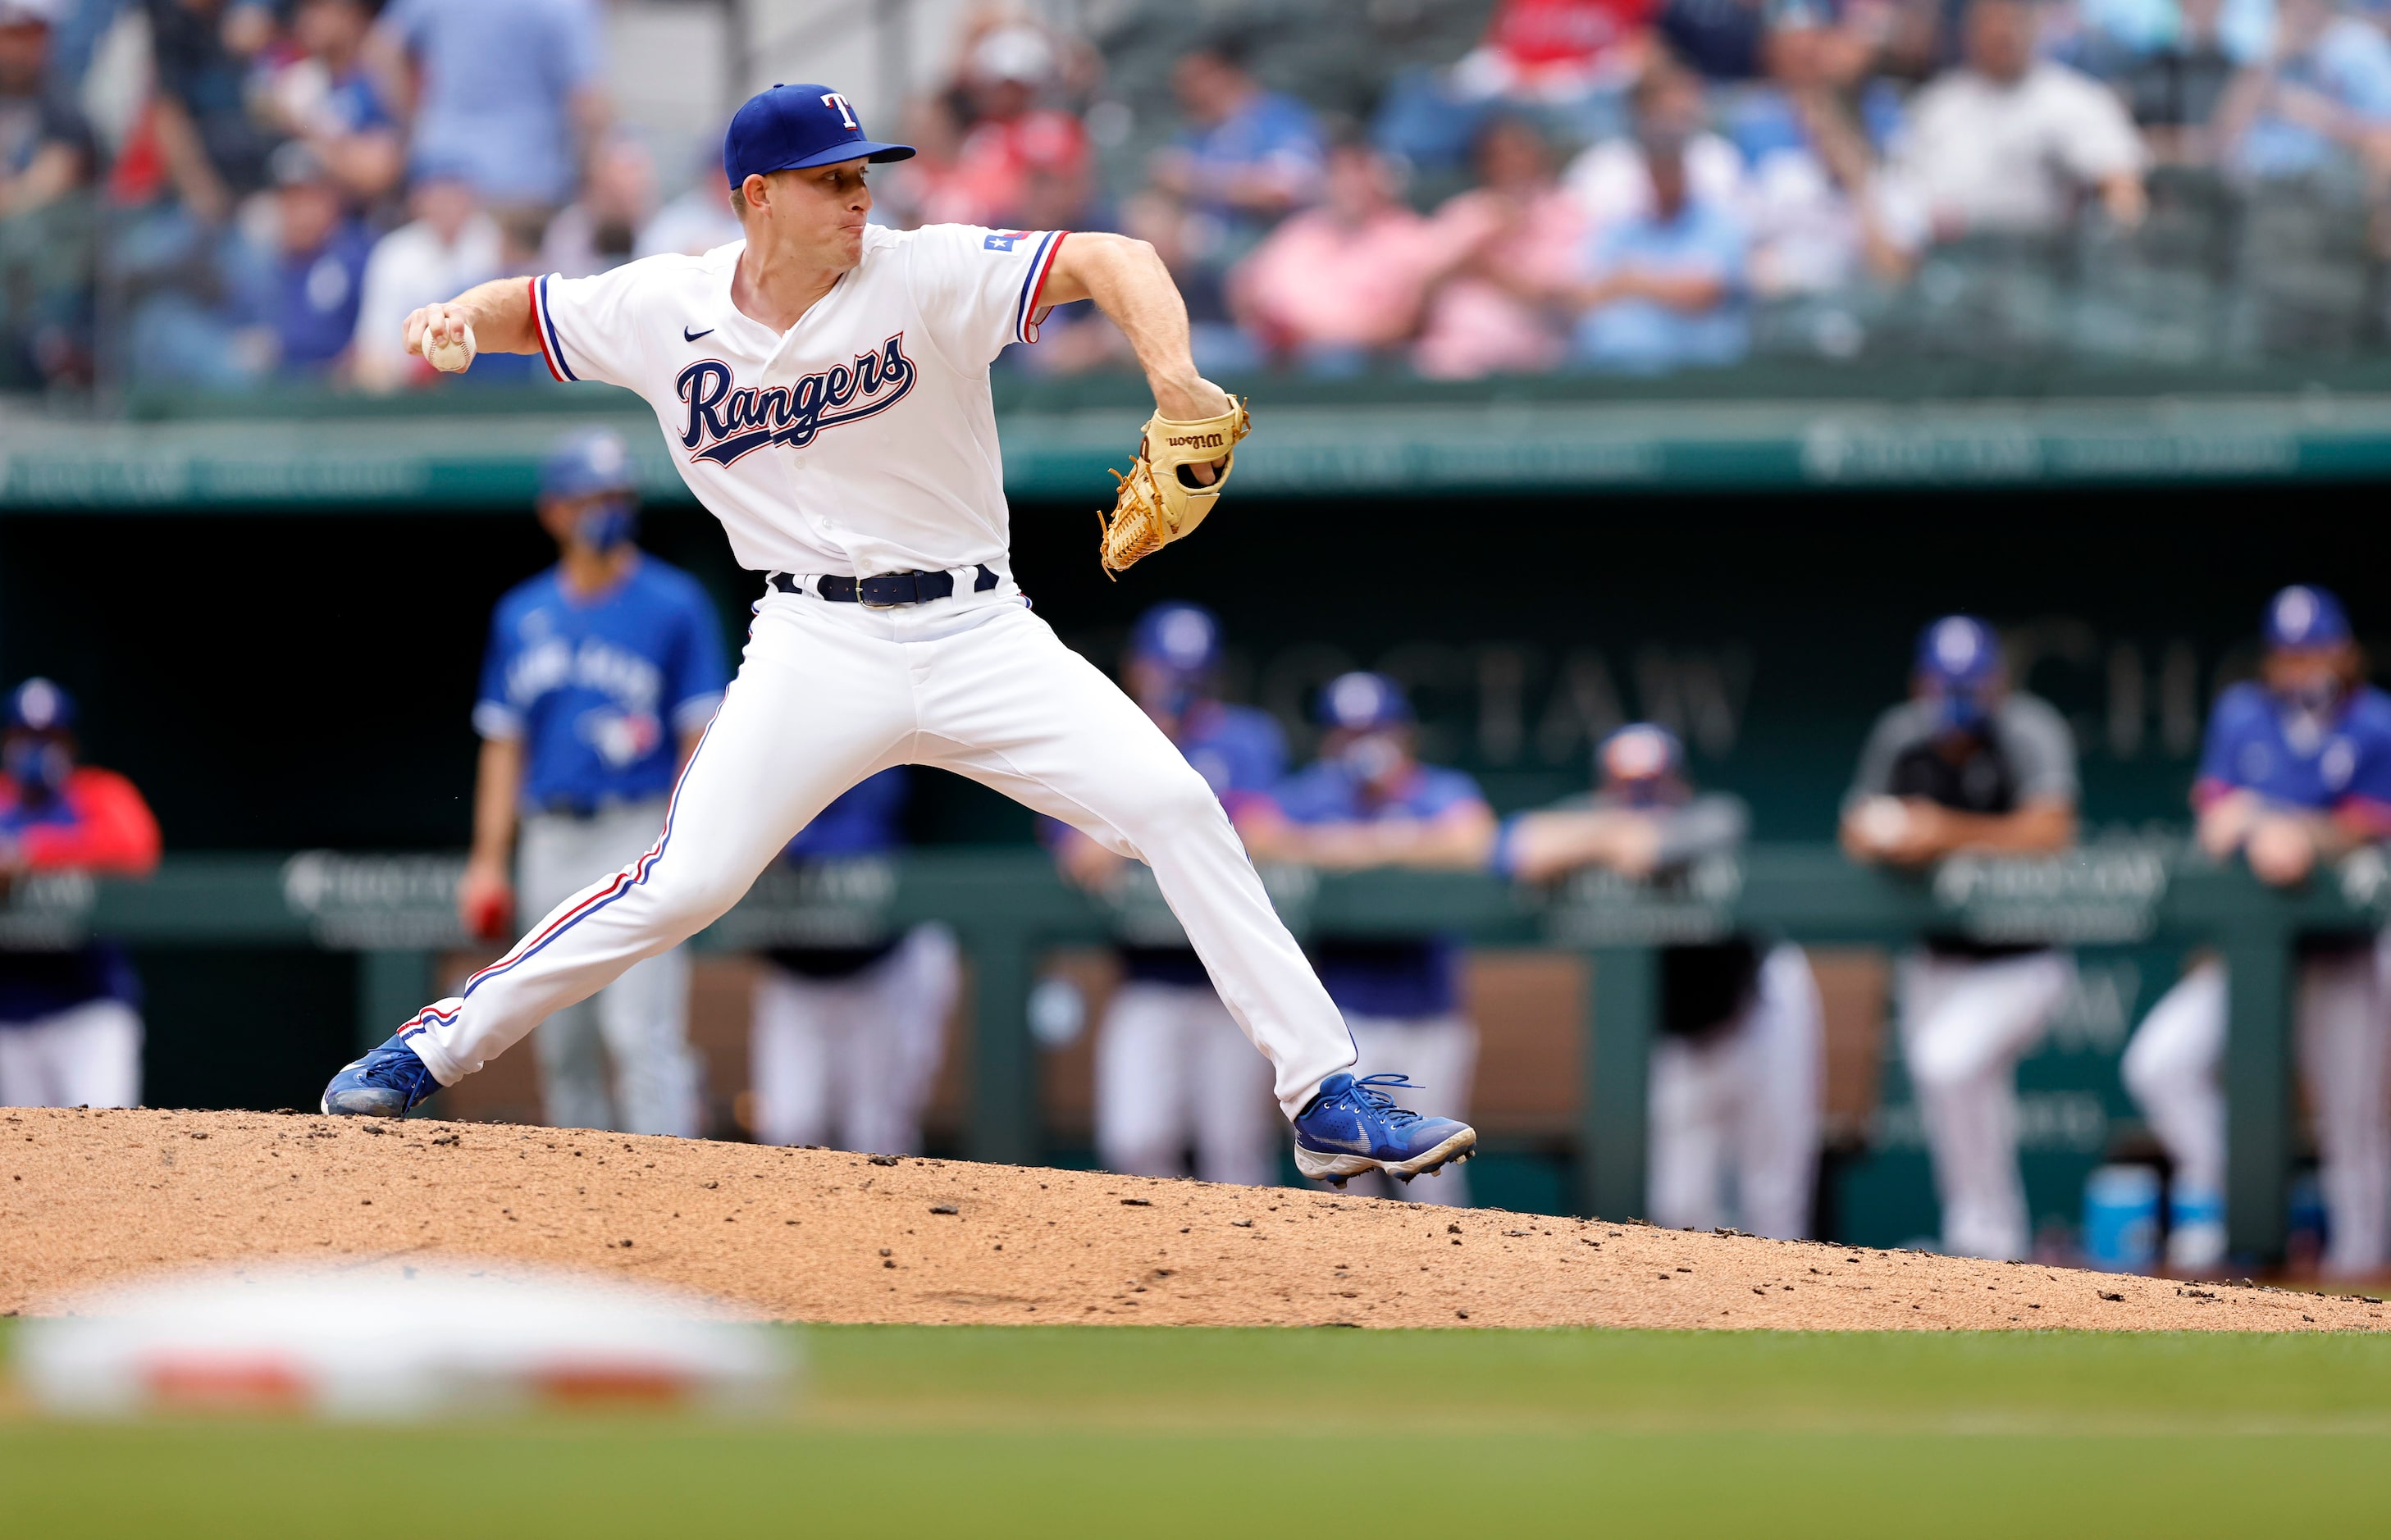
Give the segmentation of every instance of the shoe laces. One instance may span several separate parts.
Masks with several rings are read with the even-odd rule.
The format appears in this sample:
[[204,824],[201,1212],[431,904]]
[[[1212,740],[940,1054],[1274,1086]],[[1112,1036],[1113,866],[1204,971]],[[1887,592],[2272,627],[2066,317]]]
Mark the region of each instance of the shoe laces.
[[1351,1083],[1349,1096],[1392,1128],[1422,1121],[1422,1115],[1398,1105],[1382,1088],[1425,1089],[1402,1073],[1379,1073],[1358,1078]]

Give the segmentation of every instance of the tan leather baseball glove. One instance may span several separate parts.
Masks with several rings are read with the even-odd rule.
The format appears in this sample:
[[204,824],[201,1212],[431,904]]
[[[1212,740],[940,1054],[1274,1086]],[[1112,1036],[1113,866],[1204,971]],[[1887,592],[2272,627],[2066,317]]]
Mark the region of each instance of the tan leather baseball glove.
[[[1192,533],[1212,509],[1234,468],[1235,444],[1251,430],[1247,403],[1233,396],[1229,412],[1196,422],[1169,419],[1157,413],[1146,422],[1136,461],[1126,475],[1117,471],[1117,506],[1108,513],[1099,509],[1101,565],[1109,576],[1122,571],[1145,556]],[[1208,484],[1197,482],[1189,468],[1227,459]]]

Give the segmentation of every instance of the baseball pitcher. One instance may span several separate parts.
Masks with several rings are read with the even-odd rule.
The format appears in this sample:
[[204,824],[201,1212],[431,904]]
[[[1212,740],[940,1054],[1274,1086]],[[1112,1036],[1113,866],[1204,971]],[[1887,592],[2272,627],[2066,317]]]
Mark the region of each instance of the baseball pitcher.
[[1353,1077],[1353,1038],[1268,898],[1212,789],[1138,706],[1033,615],[1014,582],[989,364],[1009,342],[1031,342],[1051,306],[1090,298],[1123,330],[1145,371],[1157,406],[1105,531],[1101,560],[1113,572],[1192,531],[1214,505],[1247,423],[1245,409],[1195,372],[1183,302],[1151,247],[1118,236],[934,225],[904,233],[870,225],[869,167],[914,151],[868,139],[844,94],[812,84],[776,86],[748,100],[730,126],[724,160],[745,238],[698,257],[653,256],[592,277],[499,279],[408,316],[407,344],[440,366],[467,367],[477,349],[540,353],[560,380],[604,380],[636,391],[654,407],[677,468],[763,587],[740,671],[678,783],[660,834],[642,856],[560,905],[504,956],[332,1079],[326,1110],[394,1116],[518,1042],[544,1019],[684,939],[730,907],[788,841],[846,788],[893,764],[929,764],[975,778],[1146,863],[1240,1027],[1270,1061],[1302,1171],[1332,1181],[1382,1169],[1408,1178],[1467,1156],[1476,1135],[1460,1122],[1415,1114]]

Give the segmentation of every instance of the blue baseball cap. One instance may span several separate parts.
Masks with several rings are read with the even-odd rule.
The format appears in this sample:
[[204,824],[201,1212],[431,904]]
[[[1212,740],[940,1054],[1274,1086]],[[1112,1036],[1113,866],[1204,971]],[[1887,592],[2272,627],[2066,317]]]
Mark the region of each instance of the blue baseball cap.
[[557,446],[541,465],[540,494],[543,498],[573,498],[602,494],[633,492],[639,484],[628,449],[621,436],[607,430],[588,430],[572,435]]
[[1200,605],[1175,601],[1154,606],[1141,616],[1131,634],[1129,649],[1133,657],[1162,665],[1176,673],[1192,675],[1208,672],[1221,662],[1221,629],[1216,615]]
[[1382,674],[1355,670],[1331,680],[1321,695],[1321,709],[1324,721],[1334,728],[1361,731],[1410,723],[1415,719],[1412,708],[1401,686]]
[[1674,734],[1653,723],[1634,723],[1617,729],[1603,739],[1596,751],[1596,762],[1607,779],[1617,782],[1642,782],[1658,780],[1678,774],[1684,762],[1684,748]]
[[916,152],[912,146],[874,141],[865,136],[847,97],[824,84],[778,84],[749,98],[734,115],[725,137],[724,166],[730,186],[740,187],[748,175],[827,165],[859,158],[880,163],[911,158]]
[[2352,637],[2346,612],[2336,596],[2324,588],[2296,584],[2282,589],[2268,602],[2264,623],[2264,637],[2269,648],[2289,649],[2323,648],[2347,642]]
[[1932,622],[1919,635],[1916,662],[1918,675],[1940,693],[1972,694],[1993,680],[2000,668],[2000,653],[1997,635],[1984,621],[1964,614],[1948,616]]
[[61,731],[71,727],[76,715],[75,700],[61,687],[45,677],[33,676],[20,683],[9,695],[6,707],[6,725],[9,729],[41,732]]

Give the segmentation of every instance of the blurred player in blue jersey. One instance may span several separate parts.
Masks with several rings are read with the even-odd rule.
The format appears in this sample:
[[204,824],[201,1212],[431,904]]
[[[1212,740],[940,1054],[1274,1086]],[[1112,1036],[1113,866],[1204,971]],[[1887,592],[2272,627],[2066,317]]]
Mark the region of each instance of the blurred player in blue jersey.
[[[142,1037],[138,983],[127,955],[115,942],[87,941],[46,950],[19,945],[0,951],[0,1105],[131,1107],[140,1100]],[[52,872],[138,877],[154,870],[160,856],[160,829],[140,792],[122,775],[79,763],[74,700],[51,680],[26,679],[8,696],[0,739],[0,891]]]
[[[2298,584],[2280,591],[2267,608],[2261,679],[2228,688],[2215,704],[2193,795],[2199,843],[2218,860],[2240,853],[2256,877],[2280,888],[2301,885],[2318,866],[2391,835],[2391,697],[2365,683],[2365,664],[2339,600],[2324,589]],[[2386,1263],[2386,1207],[2391,1207],[2391,1118],[2386,1118],[2386,1007],[2373,936],[2339,933],[2301,938],[2296,1028],[2309,1100],[2315,1111],[2329,1234],[2325,1269],[2353,1278],[2379,1271]],[[2167,1262],[2183,1274],[2213,1273],[2225,1264],[2226,1105],[2218,1077],[2227,1030],[2228,982],[2223,962],[2202,960],[2145,1016],[2121,1066],[2126,1082],[2173,1161]]]
[[[1927,626],[1917,642],[1910,699],[1882,713],[1867,742],[1842,812],[1842,842],[1854,860],[1915,869],[1958,853],[2028,855],[2061,851],[2074,842],[2079,784],[2074,737],[2063,717],[2046,701],[2011,687],[1996,634],[1978,618],[1952,614]],[[2017,1063],[2043,1035],[2074,985],[2073,958],[2049,945],[1985,943],[1954,930],[1928,934],[1900,966],[1897,987],[1902,1046],[1932,1160],[1945,1252],[1987,1258],[2023,1259],[2032,1239],[2030,1217],[2018,1155]]]
[[[612,432],[591,431],[570,438],[543,465],[537,517],[562,550],[558,564],[506,594],[494,615],[474,723],[482,738],[472,854],[459,892],[459,911],[473,932],[495,940],[641,859],[660,835],[674,779],[721,700],[726,676],[717,614],[694,579],[638,548],[636,481],[625,443]],[[699,1085],[687,1038],[689,969],[678,947],[636,964],[593,998],[558,1011],[537,1039],[547,1117],[552,1124],[692,1136],[700,1131]],[[615,1073],[611,1097],[600,1056],[601,1042]],[[520,902],[509,875],[511,856],[520,875]]]
[[[1192,949],[1183,945],[1122,945],[1122,984],[1108,1007],[1095,1046],[1095,1113],[1098,1159],[1107,1169],[1143,1175],[1183,1175],[1192,1143],[1196,1174],[1204,1180],[1258,1186],[1275,1184],[1282,1133],[1273,1113],[1268,1065],[1256,1057]],[[1126,688],[1234,814],[1241,802],[1271,788],[1286,771],[1285,737],[1267,712],[1221,701],[1215,693],[1221,657],[1221,627],[1210,610],[1187,603],[1165,603],[1144,612],[1132,631],[1122,670]],[[1126,861],[1067,826],[1052,824],[1051,839],[1058,864],[1072,881],[1102,892],[1122,878]]]
[[[1413,710],[1400,686],[1383,674],[1357,672],[1337,677],[1322,691],[1321,714],[1326,730],[1318,761],[1237,812],[1239,829],[1256,861],[1297,862],[1326,870],[1355,870],[1379,866],[1472,870],[1485,866],[1497,833],[1494,815],[1473,778],[1462,771],[1419,763]],[[1457,944],[1450,937],[1377,938],[1323,936],[1310,949],[1320,978],[1349,1024],[1358,1051],[1357,1072],[1366,1076],[1404,1065],[1417,1081],[1385,1086],[1399,1105],[1412,1106],[1415,1093],[1425,1091],[1448,1110],[1464,1107],[1474,1074],[1477,1037],[1460,1007]],[[1409,1183],[1406,1199],[1463,1206],[1468,1203],[1466,1177],[1455,1165]]]
[[[921,1120],[943,1055],[945,1028],[961,985],[959,946],[944,925],[924,924],[894,938],[855,946],[814,944],[770,949],[754,999],[751,1041],[754,1132],[760,1142],[780,1145],[819,1145],[879,1154],[918,1153],[922,1144]],[[912,770],[900,764],[868,777],[832,802],[790,844],[784,859],[798,866],[885,860],[902,844],[901,820]]]
[[[1779,1239],[1808,1235],[1820,1141],[1824,1047],[1820,993],[1805,953],[1797,945],[1741,933],[1661,948],[1660,1037],[1652,1044],[1648,1079],[1648,1218],[1662,1226],[1707,1229],[1731,1224]],[[1691,868],[1707,858],[1730,855],[1744,842],[1750,814],[1740,799],[1722,792],[1698,793],[1686,776],[1683,746],[1673,733],[1655,724],[1638,722],[1609,734],[1596,752],[1596,790],[1506,820],[1495,854],[1495,869],[1530,882],[1549,883],[1587,866],[1681,892]]]

